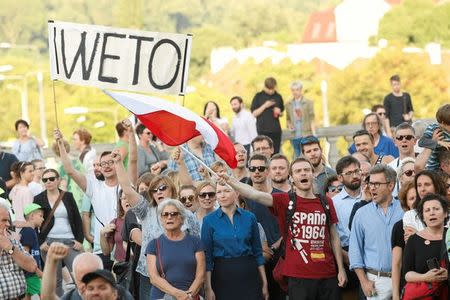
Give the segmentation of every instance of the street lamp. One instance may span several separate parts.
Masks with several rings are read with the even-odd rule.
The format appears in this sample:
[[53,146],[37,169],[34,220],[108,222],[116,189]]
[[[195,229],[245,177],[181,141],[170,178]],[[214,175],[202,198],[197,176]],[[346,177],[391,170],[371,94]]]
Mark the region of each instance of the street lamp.
[[113,110],[109,109],[101,109],[97,108],[93,109],[87,107],[79,106],[74,106],[72,107],[68,107],[63,110],[65,114],[70,115],[84,115],[90,113],[109,113],[113,114],[114,120],[114,125],[117,124],[118,120],[118,110],[121,106],[116,106]]
[[0,81],[11,80],[22,80],[23,82],[22,87],[15,85],[8,84],[6,87],[7,89],[16,90],[20,93],[21,97],[21,105],[22,119],[29,121],[28,104],[28,95],[27,80],[26,76],[20,75],[7,75],[7,76],[0,74]]

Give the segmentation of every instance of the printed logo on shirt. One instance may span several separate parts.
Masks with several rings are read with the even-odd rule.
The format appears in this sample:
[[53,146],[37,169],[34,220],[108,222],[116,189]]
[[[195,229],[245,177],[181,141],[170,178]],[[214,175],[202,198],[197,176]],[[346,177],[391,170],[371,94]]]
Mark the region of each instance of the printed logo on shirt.
[[314,262],[325,261],[326,257],[324,252],[326,220],[326,214],[320,211],[315,211],[310,213],[302,212],[295,212],[292,218],[292,227],[290,228],[291,234],[291,244],[294,249],[297,249],[305,264],[308,264],[310,260]]

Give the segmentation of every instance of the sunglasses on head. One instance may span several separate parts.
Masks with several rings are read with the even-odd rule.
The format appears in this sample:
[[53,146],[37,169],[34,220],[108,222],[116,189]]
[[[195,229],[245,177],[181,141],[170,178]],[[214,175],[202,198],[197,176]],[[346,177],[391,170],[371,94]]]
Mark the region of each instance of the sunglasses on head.
[[331,193],[335,192],[336,191],[341,192],[343,188],[343,185],[335,186],[332,185],[328,187],[328,192]]
[[397,136],[396,139],[399,141],[403,141],[401,140],[406,139],[408,141],[412,140],[415,136],[411,135],[399,135],[401,136]]
[[184,203],[183,204],[188,200],[191,202],[193,202],[194,198],[194,195],[188,195],[190,196],[186,196],[180,197],[180,202]]
[[152,189],[153,194],[154,193],[157,193],[158,191],[162,191],[161,192],[166,190],[168,187],[168,186],[163,184],[163,185],[160,186],[154,189]]
[[408,177],[410,177],[414,175],[415,173],[415,171],[413,170],[408,170],[403,173],[404,174]]
[[161,214],[161,217],[166,218],[170,217],[168,216],[172,217],[175,217],[180,215],[180,213],[178,212],[165,212]]
[[45,183],[48,181],[53,182],[59,177],[53,176],[52,177],[42,178],[42,182]]
[[201,193],[197,196],[200,198],[205,199],[207,195],[210,198],[214,198],[216,196],[216,192],[203,192],[205,193]]
[[253,173],[254,172],[257,170],[260,172],[264,172],[267,168],[266,166],[251,166],[247,168],[250,170],[249,171]]
[[317,137],[310,135],[311,136],[302,137],[300,140],[300,144],[303,145],[314,143],[319,143],[319,141]]

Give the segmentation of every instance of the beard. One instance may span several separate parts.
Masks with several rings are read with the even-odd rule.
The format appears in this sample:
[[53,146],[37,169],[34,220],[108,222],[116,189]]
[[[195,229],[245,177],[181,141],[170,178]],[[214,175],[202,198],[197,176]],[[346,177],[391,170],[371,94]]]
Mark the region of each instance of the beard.
[[232,108],[233,110],[236,114],[240,112],[242,108],[240,107],[236,108]]
[[281,184],[285,183],[288,179],[288,177],[284,178],[280,178],[278,179],[276,178],[272,178],[272,182],[279,184]]
[[98,172],[94,172],[95,176],[97,180],[104,181],[105,179],[104,175],[100,172],[96,173]]
[[344,182],[344,186],[350,190],[354,191],[360,188],[361,186],[361,181],[357,181],[359,182]]

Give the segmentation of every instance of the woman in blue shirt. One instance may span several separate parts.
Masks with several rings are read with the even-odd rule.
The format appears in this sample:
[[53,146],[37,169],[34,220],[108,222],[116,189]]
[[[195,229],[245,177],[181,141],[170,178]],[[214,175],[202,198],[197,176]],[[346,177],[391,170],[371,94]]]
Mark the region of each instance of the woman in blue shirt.
[[225,299],[242,300],[261,299],[268,299],[268,293],[266,276],[264,268],[264,261],[258,227],[256,218],[252,213],[237,207],[238,193],[227,185],[216,184],[216,195],[220,208],[204,217],[201,237],[205,247],[206,261],[206,298],[220,300]]

